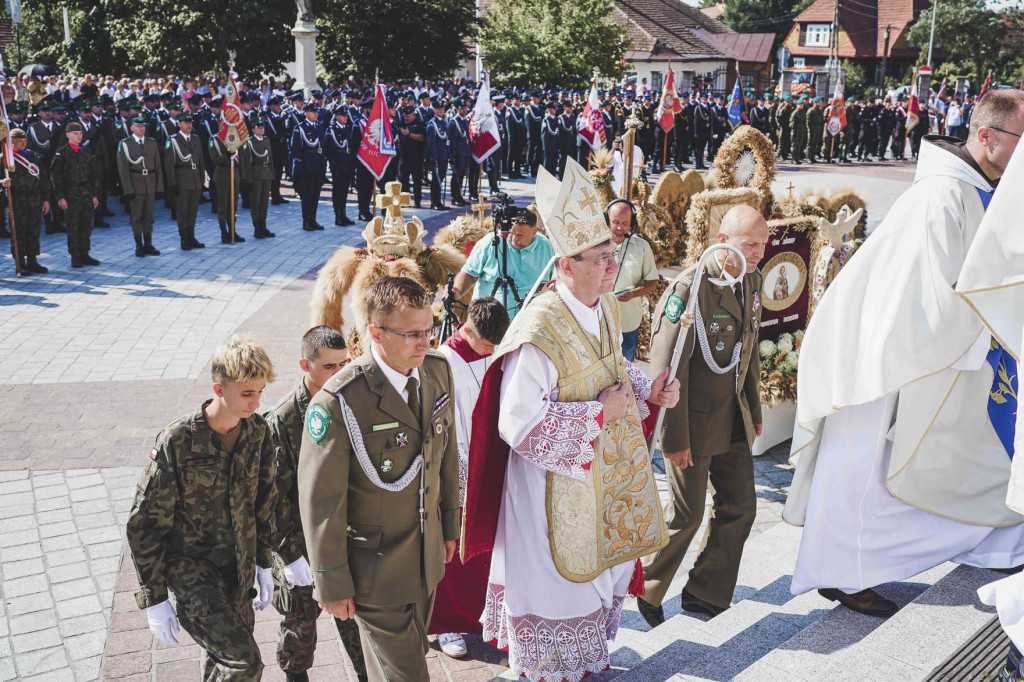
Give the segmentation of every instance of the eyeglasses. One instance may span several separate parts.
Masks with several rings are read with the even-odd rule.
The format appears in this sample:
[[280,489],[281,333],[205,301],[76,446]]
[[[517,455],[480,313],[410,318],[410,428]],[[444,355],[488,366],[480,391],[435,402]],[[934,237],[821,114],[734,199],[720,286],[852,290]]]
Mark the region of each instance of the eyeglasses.
[[435,325],[428,330],[423,331],[403,332],[398,331],[379,325],[379,329],[400,337],[404,338],[406,342],[417,342],[425,340],[432,341],[438,337],[440,330],[440,325]]
[[987,126],[991,129],[1013,136],[1017,138],[1021,138],[1022,134],[1010,132],[999,127],[995,126]]
[[583,258],[579,256],[575,256],[574,259],[579,262],[584,262],[596,264],[603,268],[607,268],[611,263],[615,262],[615,253],[609,253],[594,259]]

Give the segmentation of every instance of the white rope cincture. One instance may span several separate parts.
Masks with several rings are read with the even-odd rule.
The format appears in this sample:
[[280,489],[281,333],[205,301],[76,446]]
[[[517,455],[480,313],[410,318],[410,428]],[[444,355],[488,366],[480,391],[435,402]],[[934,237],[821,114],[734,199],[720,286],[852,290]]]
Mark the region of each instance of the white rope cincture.
[[718,374],[724,374],[736,367],[740,360],[742,349],[742,340],[736,343],[732,355],[730,364],[724,368],[718,365],[712,354],[707,338],[707,334],[700,310],[699,300],[694,303],[694,311],[696,331],[697,336],[704,360],[709,368],[714,372]]
[[176,133],[175,135],[170,137],[171,144],[173,148],[178,159],[183,163],[192,163],[192,155],[190,152],[187,156],[182,153],[178,144]]
[[258,138],[253,137],[251,141],[250,139],[249,149],[252,154],[258,158],[266,158],[270,151],[269,145],[267,150],[266,150],[261,154],[257,151],[254,144],[251,143],[254,141],[259,141]]
[[307,136],[304,129],[301,125],[297,127],[299,133],[302,138],[305,145],[310,148],[319,147],[320,144],[318,139],[311,142]]
[[128,162],[133,166],[141,164],[144,171],[146,171],[146,163],[144,149],[144,144],[143,147],[142,152],[137,159],[132,159],[128,150],[127,139],[122,141],[121,147]]
[[[405,489],[423,469],[424,459],[422,452],[417,456],[403,476],[392,483],[383,482],[371,461],[364,445],[359,424],[340,392],[337,396],[352,446],[361,467],[368,479],[378,488],[391,492],[399,492]],[[421,492],[423,487],[422,476],[421,478]]]

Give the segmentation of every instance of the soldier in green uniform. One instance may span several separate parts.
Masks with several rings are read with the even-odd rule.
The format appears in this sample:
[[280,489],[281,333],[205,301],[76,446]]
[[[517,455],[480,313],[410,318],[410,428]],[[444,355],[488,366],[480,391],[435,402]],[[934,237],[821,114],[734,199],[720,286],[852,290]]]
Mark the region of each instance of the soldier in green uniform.
[[271,238],[277,236],[266,227],[267,212],[274,175],[274,162],[270,139],[265,137],[265,120],[257,119],[248,124],[252,134],[238,152],[244,191],[248,188],[250,214],[254,229],[255,239]]
[[147,123],[145,118],[137,117],[131,119],[131,135],[121,140],[117,152],[117,165],[124,198],[130,205],[131,223],[136,246],[135,256],[161,255],[153,246],[152,239],[154,205],[157,194],[163,192],[164,186],[161,160],[159,148],[154,139],[145,136]]
[[807,117],[806,98],[801,97],[796,106],[792,111],[790,115],[791,145],[792,160],[796,164],[800,164],[805,156],[807,144]]
[[[304,682],[308,679],[306,671],[312,666],[317,639],[316,622],[321,610],[313,596],[312,577],[299,511],[299,492],[296,484],[302,434],[305,427],[305,415],[311,399],[330,378],[342,369],[348,360],[348,350],[342,335],[331,327],[319,326],[307,331],[302,340],[302,358],[298,361],[304,375],[296,387],[265,415],[274,439],[278,463],[277,478],[278,504],[276,512],[276,535],[274,545],[274,606],[283,617],[280,627],[276,659],[290,682]],[[357,625],[353,619],[335,620],[339,635],[360,680],[365,681],[366,675]]]
[[[15,127],[11,132],[14,149],[14,169],[10,171],[10,176],[2,181],[2,185],[10,192],[14,216],[16,244],[22,277],[29,274],[45,274],[49,269],[39,264],[37,258],[40,252],[41,216],[50,210],[49,200],[51,189],[48,170],[36,153],[26,149],[27,139],[25,131]],[[14,257],[15,240],[11,239],[11,250]]]
[[272,365],[264,350],[255,342],[235,337],[215,352],[211,370],[215,397],[161,431],[139,483],[127,524],[127,540],[141,588],[135,595],[138,606],[146,610],[150,629],[161,642],[174,646],[180,623],[201,648],[202,679],[206,682],[255,682],[261,678],[263,665],[254,635],[255,608],[261,610],[271,602],[273,581],[271,571],[275,505],[277,501],[275,453],[270,429],[257,411],[264,386],[274,378]]
[[825,120],[823,106],[823,99],[820,95],[813,98],[812,106],[808,109],[806,114],[807,134],[808,145],[807,150],[807,155],[810,163],[814,164],[818,162],[818,157],[822,152],[822,147],[825,124]]
[[790,158],[791,154],[792,141],[791,134],[791,117],[793,108],[791,95],[787,94],[783,97],[776,114],[778,135],[779,139],[779,158],[784,160]]
[[459,467],[454,418],[454,385],[448,361],[429,347],[437,332],[430,307],[432,298],[416,281],[403,277],[384,277],[370,287],[366,295],[369,350],[328,381],[311,400],[303,433],[298,476],[300,513],[315,580],[314,595],[326,611],[343,620],[354,617],[358,625],[369,681],[428,680],[426,627],[436,587],[455,551],[459,530]]
[[82,146],[83,129],[79,122],[70,122],[66,129],[67,143],[55,152],[51,166],[50,176],[53,187],[53,193],[58,205],[65,214],[67,230],[67,243],[73,269],[86,265],[100,265],[99,261],[89,255],[91,234],[94,220],[94,210],[99,206],[100,180],[100,170],[97,158],[88,148]]
[[735,286],[714,283],[710,278],[722,276],[723,269],[735,278],[740,270],[735,255],[715,254],[696,293],[692,289],[696,265],[680,274],[666,290],[656,309],[652,322],[651,371],[656,377],[670,365],[686,300],[698,296],[693,329],[686,339],[677,373],[681,386],[679,403],[667,412],[662,443],[671,498],[664,508],[670,543],[658,553],[643,559],[646,594],[637,600],[641,614],[653,628],[665,621],[661,603],[703,519],[709,478],[714,486],[714,504],[704,544],[681,595],[682,609],[715,616],[729,607],[734,593],[743,547],[755,518],[756,504],[751,446],[762,425],[759,391],[759,363],[756,351],[760,316],[761,273],[757,269],[768,239],[768,225],[757,210],[743,204],[730,210],[723,219],[717,241],[737,246],[745,256],[746,273]]
[[[214,167],[214,183],[218,189],[216,199],[216,211],[219,223],[222,243],[227,244],[232,244],[230,228],[231,214],[237,210],[237,196],[242,179],[240,173],[236,172],[234,176],[234,189],[231,182],[231,168],[234,164],[237,171],[237,155],[230,153],[225,143],[216,134],[210,138],[209,145],[211,162]],[[238,234],[236,229],[233,242],[242,243],[246,240]]]
[[174,190],[176,205],[175,216],[178,226],[181,251],[187,251],[206,247],[204,243],[198,241],[195,236],[195,224],[199,202],[203,187],[205,169],[202,142],[199,136],[193,133],[194,120],[191,114],[185,113],[178,116],[176,129],[169,136],[165,143],[164,156],[166,183],[169,191]]

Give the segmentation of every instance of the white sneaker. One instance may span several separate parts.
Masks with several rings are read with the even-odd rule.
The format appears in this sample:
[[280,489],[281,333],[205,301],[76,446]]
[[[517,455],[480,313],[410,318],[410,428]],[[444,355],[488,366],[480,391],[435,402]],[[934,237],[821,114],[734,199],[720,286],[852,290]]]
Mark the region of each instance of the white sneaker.
[[443,653],[452,658],[460,659],[466,656],[468,652],[465,640],[460,633],[445,633],[438,636],[438,641]]

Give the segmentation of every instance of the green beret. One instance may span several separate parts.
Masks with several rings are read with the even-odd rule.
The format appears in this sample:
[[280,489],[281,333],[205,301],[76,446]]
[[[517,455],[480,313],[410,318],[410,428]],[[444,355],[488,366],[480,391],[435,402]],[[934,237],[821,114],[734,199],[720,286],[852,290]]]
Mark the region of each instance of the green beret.
[[812,101],[815,103],[822,102],[823,100],[824,99],[820,96],[815,96]]
[[851,97],[847,97],[846,100],[848,102],[855,102],[855,97],[853,96],[849,96]]
[[793,98],[791,94],[787,94],[782,97],[785,102],[789,102],[793,101]]

